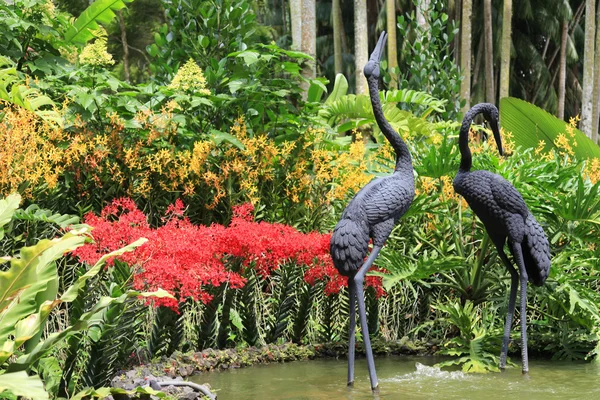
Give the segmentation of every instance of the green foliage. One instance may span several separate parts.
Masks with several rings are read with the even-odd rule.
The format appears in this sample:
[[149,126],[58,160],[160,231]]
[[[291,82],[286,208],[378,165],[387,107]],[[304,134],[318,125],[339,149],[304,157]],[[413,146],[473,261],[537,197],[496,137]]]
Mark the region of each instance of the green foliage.
[[[427,25],[419,27],[414,11],[410,15],[398,17],[399,38],[403,38],[404,42],[400,52],[400,61],[398,69],[390,72],[400,84],[401,89],[412,89],[429,93],[436,98],[445,100],[450,107],[442,112],[442,117],[446,119],[453,119],[463,103],[459,96],[462,77],[454,60],[452,43],[458,31],[458,24],[454,21],[450,22],[448,15],[444,12],[445,2],[441,0],[434,0],[429,3],[429,10],[423,10]],[[387,76],[383,79],[388,82],[392,78]]]
[[[8,361],[7,367],[0,372],[0,389],[11,391],[15,394],[36,398],[47,398],[38,377],[28,378],[29,384],[24,383],[24,371],[39,365],[41,375],[53,378],[48,387],[57,389],[56,363],[50,361],[40,362],[59,342],[79,332],[94,326],[94,322],[115,304],[123,304],[129,298],[154,296],[163,297],[171,295],[163,291],[151,293],[142,293],[134,291],[125,291],[100,298],[88,311],[80,315],[76,322],[62,330],[52,333],[41,341],[39,335],[52,311],[60,305],[74,302],[88,280],[94,278],[101,270],[108,258],[120,255],[144,243],[143,239],[104,256],[89,270],[85,273],[70,287],[57,297],[58,279],[56,261],[64,255],[82,245],[89,230],[85,225],[77,230],[71,230],[62,236],[52,240],[42,239],[34,245],[21,248],[18,257],[4,257],[2,261],[10,263],[10,268],[0,272],[0,337],[0,363],[4,364]],[[3,227],[10,222],[16,211],[20,199],[18,195],[14,195],[0,202],[0,221]],[[16,387],[8,383],[9,380],[25,386]],[[27,341],[27,346],[22,347]]]
[[65,43],[80,43],[84,44],[96,36],[94,33],[101,27],[97,23],[108,24],[114,19],[115,15],[114,11],[117,11],[125,7],[127,2],[128,3],[134,0],[96,0],[79,16],[65,34]]
[[[426,137],[430,136],[435,129],[435,125],[425,119],[434,111],[443,113],[445,101],[439,100],[426,93],[407,89],[405,90],[394,90],[380,93],[385,117],[396,131],[422,135]],[[326,101],[319,112],[319,116],[339,132],[343,132],[366,125],[372,126],[377,143],[384,143],[385,140],[376,123],[369,96],[365,95],[343,94],[343,85],[339,88],[335,88],[331,98]],[[399,108],[398,104],[404,104],[414,110],[416,114]]]
[[[0,99],[10,104],[14,104],[34,113],[41,118],[47,121],[55,123],[60,126],[62,125],[62,118],[56,110],[47,109],[56,105],[49,97],[42,94],[39,89],[25,85],[12,61],[0,55]],[[0,107],[0,121],[4,115],[1,111],[4,106]]]
[[[151,69],[154,74],[165,83],[169,82],[182,64],[190,58],[200,62],[202,68],[212,67],[230,53],[245,50],[257,39],[258,33],[256,17],[248,1],[244,0],[218,0],[214,1],[200,0],[176,0],[163,3],[167,22],[154,34],[155,43],[147,47],[147,51],[154,60]],[[247,57],[252,57],[251,53],[247,53]]]
[[[504,129],[513,133],[513,136],[516,144],[525,148],[536,148],[540,141],[544,142],[544,151],[550,151],[551,149],[564,150],[557,147],[555,140],[559,134],[567,132],[568,124],[534,105],[519,99],[509,97],[502,99],[500,104],[501,122]],[[593,157],[600,157],[600,148],[595,144],[583,133],[577,129],[573,129],[575,137],[571,144],[576,157],[581,160]]]
[[445,345],[446,349],[439,352],[443,354],[455,356],[460,356],[460,358],[442,362],[439,365],[443,367],[455,365],[461,365],[464,372],[483,373],[498,371],[498,357],[493,355],[486,350],[486,345],[490,338],[488,330],[483,326],[482,319],[478,312],[474,307],[473,303],[467,302],[463,305],[456,302],[447,301],[447,304],[440,304],[435,307],[448,315],[447,321],[458,329],[459,335],[447,341]]
[[268,342],[276,342],[284,333],[288,328],[290,322],[290,318],[294,315],[294,309],[296,305],[296,298],[297,282],[300,278],[299,274],[300,270],[296,268],[286,268],[284,267],[277,270],[273,277],[273,282],[275,285],[276,292],[273,298],[274,303],[274,314],[272,319],[269,324],[269,329],[267,338]]
[[38,376],[28,376],[25,371],[19,371],[19,372],[0,374],[0,394],[3,396],[9,396],[9,395],[26,397],[35,400],[45,400],[49,399],[48,393],[45,391],[43,383]]

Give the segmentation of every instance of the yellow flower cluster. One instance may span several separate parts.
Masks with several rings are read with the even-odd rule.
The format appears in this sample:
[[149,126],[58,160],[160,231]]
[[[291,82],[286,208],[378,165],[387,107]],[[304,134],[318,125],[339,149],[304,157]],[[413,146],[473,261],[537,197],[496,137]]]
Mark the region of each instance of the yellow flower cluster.
[[264,196],[270,196],[271,201],[285,195],[289,202],[310,209],[324,206],[336,199],[347,199],[373,178],[366,172],[378,157],[393,165],[393,156],[390,149],[384,146],[378,151],[367,151],[361,134],[355,131],[353,144],[345,151],[331,148],[325,130],[309,128],[296,140],[277,144],[265,135],[249,132],[241,118],[231,127],[230,133],[243,145],[239,147],[227,141],[217,144],[211,140],[197,140],[184,150],[177,145],[177,124],[171,118],[177,103],[169,103],[158,113],[142,110],[134,118],[141,128],[135,136],[124,134],[124,122],[115,114],[107,116],[109,122],[103,132],[97,132],[78,119],[69,132],[41,121],[34,115],[20,108],[5,108],[6,115],[0,124],[0,161],[4,167],[0,173],[0,191],[5,194],[19,189],[26,196],[31,196],[33,190],[53,189],[64,174],[70,174],[76,189],[84,196],[91,188],[108,190],[108,185],[118,185],[123,194],[139,198],[148,198],[166,192],[179,192],[186,196],[197,195],[208,209],[214,208],[226,198],[239,197],[243,200],[258,204],[267,200]]
[[[488,132],[488,140],[484,141],[481,138],[481,134],[471,127],[470,134],[470,148],[473,154],[477,154],[487,152],[495,154],[498,154],[498,149],[491,132]],[[505,154],[510,155],[514,151],[515,145],[512,132],[506,131],[502,128],[500,128],[500,132],[502,141],[502,146]]]
[[439,193],[439,199],[442,201],[451,201],[460,202],[465,208],[467,204],[463,197],[457,194],[454,190],[451,177],[446,175],[444,175],[437,180],[427,176],[421,176],[417,179],[416,186],[416,194],[428,196],[434,194]]
[[81,64],[89,65],[94,66],[111,65],[115,63],[113,59],[112,55],[107,52],[107,39],[104,37],[99,37],[91,44],[86,45],[79,56],[79,60]]
[[0,123],[0,170],[0,190],[3,196],[20,188],[24,196],[29,196],[36,186],[43,185],[50,189],[55,187],[59,176],[63,170],[61,151],[55,146],[50,139],[60,139],[60,128],[42,122],[32,113],[20,107],[6,107],[3,109],[4,117]]
[[198,66],[194,60],[190,58],[178,71],[168,87],[172,89],[188,91],[186,90],[194,90],[205,95],[211,95],[210,91],[206,87],[206,81],[202,69]]
[[600,181],[600,159],[598,158],[592,158],[587,161],[584,174],[591,182],[595,184],[599,181]]

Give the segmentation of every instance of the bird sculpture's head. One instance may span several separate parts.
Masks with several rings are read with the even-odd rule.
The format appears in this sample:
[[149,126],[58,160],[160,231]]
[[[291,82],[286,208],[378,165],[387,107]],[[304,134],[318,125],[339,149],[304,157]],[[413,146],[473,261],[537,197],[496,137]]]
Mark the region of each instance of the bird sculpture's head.
[[372,53],[368,62],[364,68],[364,74],[367,79],[373,77],[378,80],[380,76],[380,60],[382,59],[385,49],[385,45],[387,38],[387,34],[384,30],[381,34],[377,44],[375,48]]
[[501,138],[499,126],[499,113],[497,108],[492,104],[488,104],[488,107],[485,107],[482,113],[483,113],[484,117],[489,123],[493,133],[495,141],[496,141],[499,153],[502,157],[504,155]]

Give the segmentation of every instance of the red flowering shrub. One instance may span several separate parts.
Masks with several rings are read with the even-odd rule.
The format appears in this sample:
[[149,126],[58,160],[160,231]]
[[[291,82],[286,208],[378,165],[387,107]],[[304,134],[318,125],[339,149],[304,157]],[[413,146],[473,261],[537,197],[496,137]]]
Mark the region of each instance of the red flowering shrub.
[[[118,199],[103,209],[101,215],[87,214],[84,222],[94,227],[93,234],[95,242],[78,248],[73,254],[83,261],[94,264],[106,251],[114,251],[142,237],[149,241],[132,252],[119,256],[120,260],[129,264],[135,271],[133,285],[135,289],[144,290],[164,289],[172,293],[181,301],[188,297],[207,303],[212,299],[209,289],[226,283],[233,289],[244,287],[245,279],[240,275],[243,271],[231,271],[232,265],[240,265],[244,268],[254,268],[264,278],[269,277],[273,270],[288,262],[309,266],[305,272],[305,280],[312,285],[319,281],[326,281],[325,291],[327,295],[339,292],[340,288],[347,285],[346,278],[340,276],[333,266],[329,252],[330,234],[310,233],[304,234],[287,225],[253,221],[253,205],[245,204],[234,208],[234,216],[229,227],[219,225],[195,226],[184,216],[184,205],[179,200],[168,208],[163,226],[155,229],[149,226],[145,216],[130,199]],[[366,284],[376,288],[378,296],[383,294],[380,277],[366,277]],[[178,302],[168,299],[159,299],[158,304],[176,308]]]
[[[214,225],[209,227],[192,225],[187,218],[177,218],[183,206],[177,203],[171,208],[165,225],[155,229],[150,228],[143,213],[128,199],[120,199],[105,207],[100,216],[89,213],[85,218],[85,222],[94,227],[93,234],[95,242],[78,248],[73,254],[81,260],[92,264],[108,251],[113,251],[143,236],[149,240],[134,251],[118,258],[132,266],[135,270],[133,287],[138,290],[153,290],[160,287],[172,293],[181,301],[188,297],[207,303],[213,298],[206,290],[211,287],[217,287],[226,282],[233,288],[242,288],[246,280],[238,274],[227,270],[219,256],[219,242],[220,234],[225,228],[219,225]],[[158,299],[155,304],[176,308],[177,302],[170,299]]]

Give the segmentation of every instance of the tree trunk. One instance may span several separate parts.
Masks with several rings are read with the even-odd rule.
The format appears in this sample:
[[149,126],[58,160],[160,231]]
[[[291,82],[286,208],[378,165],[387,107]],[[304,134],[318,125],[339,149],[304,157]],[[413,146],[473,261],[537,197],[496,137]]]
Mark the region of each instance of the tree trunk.
[[129,55],[129,49],[127,41],[126,27],[122,12],[120,9],[117,13],[119,18],[119,22],[121,33],[121,39],[123,50],[123,60],[124,76],[124,80],[129,83],[130,81]]
[[466,101],[461,111],[466,112],[470,107],[471,75],[471,26],[472,4],[472,0],[463,0],[462,8],[461,31],[461,58],[460,69],[463,76],[463,79],[461,83],[461,97]]
[[303,0],[294,0],[290,2],[290,18],[291,22],[292,42],[292,48],[295,50],[300,50],[302,46],[302,6]]
[[366,0],[354,0],[354,14],[355,48],[356,81],[356,94],[367,94],[367,84],[366,79],[364,76],[363,69],[368,61],[368,36],[367,13],[367,4]]
[[[301,34],[302,32],[301,51],[316,59],[316,7],[315,0],[301,0],[302,4],[302,14],[301,12],[302,27]],[[310,60],[305,63],[302,74],[306,79],[316,78],[316,60]],[[304,90],[304,98],[305,100],[308,93],[309,83],[304,81],[301,86]]]
[[343,25],[343,21],[341,12],[340,1],[342,0],[333,0],[332,5],[333,32],[334,48],[334,61],[335,71],[336,75],[343,72],[343,59],[342,42],[342,38],[344,34]]
[[563,21],[562,26],[561,46],[560,51],[560,60],[558,90],[558,103],[557,118],[564,119],[565,92],[566,78],[566,50],[568,35],[568,21]]
[[386,0],[386,9],[387,29],[388,37],[387,41],[388,49],[388,69],[392,78],[390,82],[390,88],[397,89],[398,86],[397,75],[391,72],[391,68],[398,68],[397,53],[397,40],[396,33],[397,29],[396,22],[396,15],[395,0]]
[[501,46],[500,82],[499,83],[499,101],[503,98],[509,96],[510,72],[511,52],[511,37],[512,15],[512,0],[504,0],[502,29]]
[[460,58],[461,52],[460,44],[462,28],[461,18],[462,10],[462,0],[454,0],[454,20],[457,24],[459,28],[459,32],[454,36],[453,44],[454,42],[454,55],[455,63],[460,66]]
[[495,102],[494,84],[493,61],[493,48],[492,25],[492,21],[491,0],[484,0],[484,28],[485,50],[485,74],[486,102],[494,104]]
[[582,98],[581,119],[580,128],[587,136],[591,138],[592,128],[592,112],[594,77],[594,50],[595,42],[594,38],[595,32],[595,0],[586,0],[585,32],[583,72],[582,92]]
[[594,143],[597,143],[598,138],[600,95],[600,6],[596,11],[596,33],[595,56],[594,79],[593,87],[592,122],[592,134],[591,138]]

